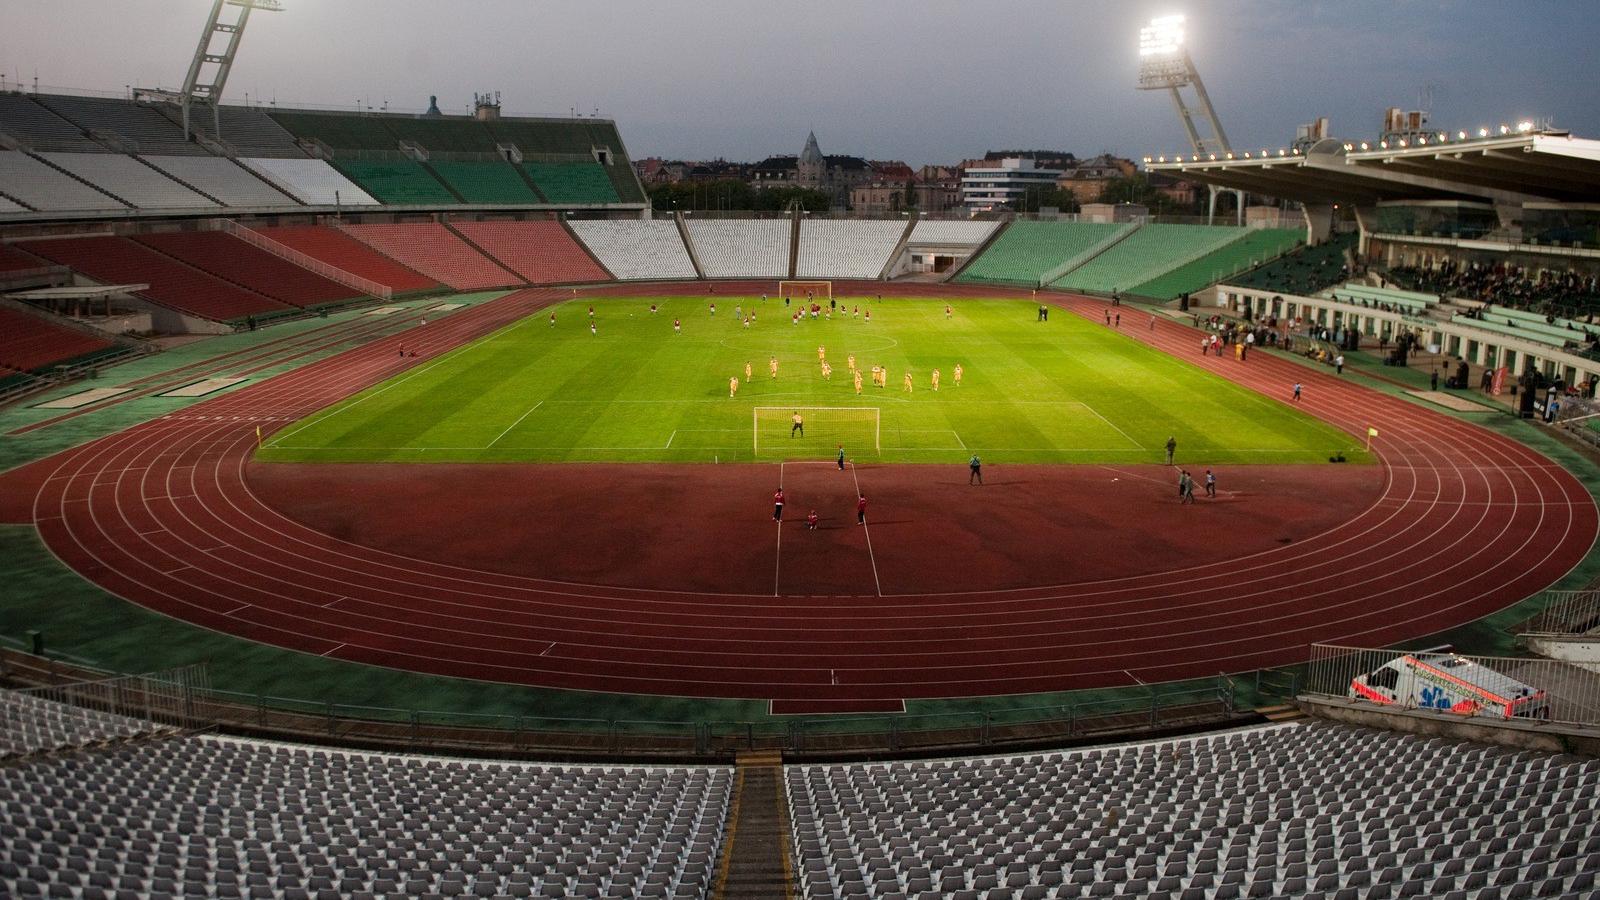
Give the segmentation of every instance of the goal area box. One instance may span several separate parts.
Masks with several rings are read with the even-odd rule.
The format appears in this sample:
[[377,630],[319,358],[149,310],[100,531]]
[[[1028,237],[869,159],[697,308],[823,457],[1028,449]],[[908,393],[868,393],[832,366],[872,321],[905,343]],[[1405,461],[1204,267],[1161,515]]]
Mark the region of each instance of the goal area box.
[[800,299],[804,299],[810,296],[814,302],[826,302],[833,299],[832,281],[824,280],[784,280],[778,282],[778,296],[779,300],[792,297]]
[[[881,415],[878,407],[757,406],[753,408],[753,451],[758,456],[765,450],[770,453],[782,451],[786,448],[810,455],[833,451],[836,446],[856,447],[871,446],[874,452],[881,452]],[[803,418],[803,435],[793,427],[793,417],[798,414]]]

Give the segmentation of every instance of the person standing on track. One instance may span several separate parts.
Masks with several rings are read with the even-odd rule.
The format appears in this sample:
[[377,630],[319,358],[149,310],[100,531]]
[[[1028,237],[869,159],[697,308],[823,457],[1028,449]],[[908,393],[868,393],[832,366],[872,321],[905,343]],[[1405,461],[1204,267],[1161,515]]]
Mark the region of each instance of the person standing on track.
[[779,487],[773,496],[774,509],[773,514],[773,520],[781,524],[785,498],[783,489]]
[[983,479],[981,471],[981,460],[975,452],[969,459],[969,485],[976,484],[983,485]]
[[1205,473],[1205,482],[1204,482],[1206,497],[1211,498],[1216,498],[1216,479],[1214,473],[1208,468]]
[[808,530],[817,530],[819,521],[819,516],[815,510],[811,510],[806,517],[806,526]]
[[1302,391],[1302,385],[1298,382],[1293,384],[1292,401],[1297,403],[1301,401]]
[[842,444],[838,445],[836,461],[838,469],[841,471],[845,471],[846,454]]
[[858,501],[856,507],[858,527],[866,525],[867,499],[864,495],[858,495]]

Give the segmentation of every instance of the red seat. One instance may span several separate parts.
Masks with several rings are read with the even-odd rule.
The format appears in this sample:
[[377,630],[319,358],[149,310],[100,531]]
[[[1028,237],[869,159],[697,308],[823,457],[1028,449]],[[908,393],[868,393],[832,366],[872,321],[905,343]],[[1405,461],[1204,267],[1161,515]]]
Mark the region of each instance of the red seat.
[[439,289],[440,283],[417,272],[376,251],[352,237],[334,228],[319,226],[284,226],[252,229],[264,237],[355,275],[386,286],[396,293],[407,293]]
[[522,280],[475,249],[441,223],[405,223],[401,224],[343,225],[343,230],[382,253],[456,290],[474,290],[523,285]]
[[611,277],[573,238],[561,223],[553,221],[533,221],[529,222],[458,222],[451,226],[489,254],[533,284],[610,281]]
[[137,293],[152,301],[203,318],[224,321],[242,319],[248,316],[282,312],[294,308],[261,294],[224,281],[129,239],[104,234],[90,237],[36,240],[23,243],[23,248],[107,284],[149,283],[149,288]]
[[317,306],[351,299],[362,295],[359,291],[328,279],[222,231],[157,233],[135,236],[135,240],[233,283],[298,307]]
[[114,342],[68,326],[55,324],[44,318],[9,308],[0,307],[0,367],[27,372],[46,370],[55,365],[111,348]]

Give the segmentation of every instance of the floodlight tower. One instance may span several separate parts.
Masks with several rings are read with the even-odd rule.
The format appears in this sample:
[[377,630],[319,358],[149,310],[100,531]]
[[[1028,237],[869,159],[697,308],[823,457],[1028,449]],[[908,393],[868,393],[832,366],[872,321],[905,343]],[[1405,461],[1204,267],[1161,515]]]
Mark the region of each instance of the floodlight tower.
[[[1202,158],[1225,158],[1232,150],[1200,76],[1187,50],[1185,19],[1184,15],[1168,15],[1152,19],[1140,32],[1139,43],[1140,65],[1138,83],[1139,90],[1168,90],[1189,138],[1195,154]],[[1208,220],[1214,217],[1218,188],[1212,185],[1209,194]],[[1181,90],[1186,87],[1193,87],[1197,102],[1193,107],[1185,99]],[[1209,136],[1203,136],[1195,122],[1197,111],[1209,128]],[[1238,201],[1238,216],[1243,220],[1243,191],[1235,191]]]
[[[186,76],[181,95],[182,116],[185,139],[189,138],[191,107],[194,102],[210,104],[214,116],[214,137],[221,138],[219,106],[224,88],[252,10],[282,11],[280,0],[215,0]],[[237,8],[236,16],[231,22],[223,19],[225,7]],[[223,36],[220,47],[213,49],[219,35]]]

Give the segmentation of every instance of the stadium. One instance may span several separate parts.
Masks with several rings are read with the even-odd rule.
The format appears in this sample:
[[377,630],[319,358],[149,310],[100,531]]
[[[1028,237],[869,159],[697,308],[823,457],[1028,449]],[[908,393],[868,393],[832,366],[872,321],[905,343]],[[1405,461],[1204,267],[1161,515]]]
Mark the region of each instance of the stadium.
[[[1037,159],[968,166],[968,204],[942,210],[664,208],[615,119],[513,115],[482,93],[467,114],[225,101],[224,84],[253,15],[296,12],[271,0],[214,0],[183,89],[74,90],[0,85],[0,894],[22,897],[906,897],[1595,897],[1599,871],[1600,515],[1600,143],[1535,120],[1448,130],[1392,109],[1380,134],[1341,139],[1314,122],[1290,146],[1246,149],[1228,143],[1175,17],[1155,18],[1140,34],[1137,87],[1173,98],[1190,145],[1143,156],[1140,176],[1198,188],[1206,216],[1167,215],[1131,202],[1028,209]],[[853,164],[820,154],[814,133],[802,154],[756,167],[782,186]]]

